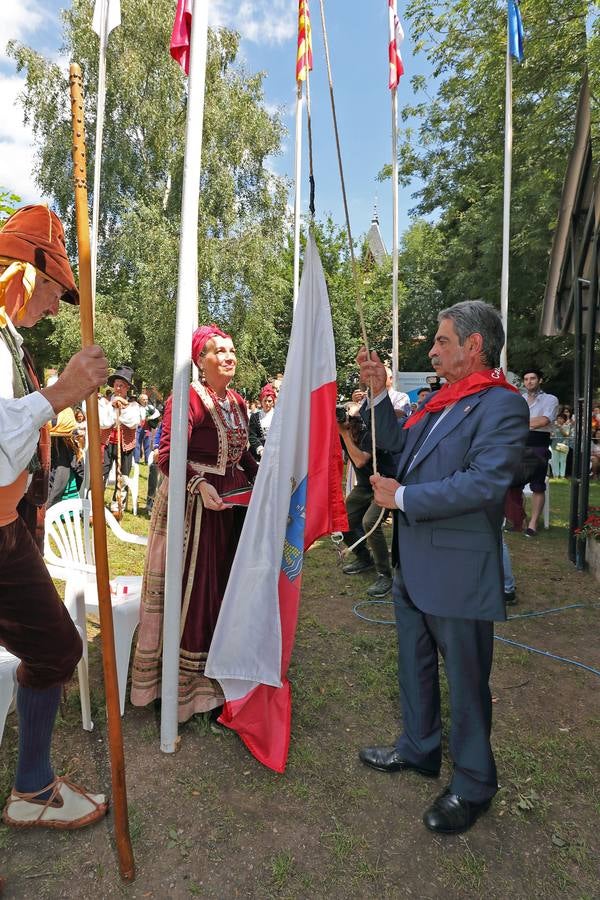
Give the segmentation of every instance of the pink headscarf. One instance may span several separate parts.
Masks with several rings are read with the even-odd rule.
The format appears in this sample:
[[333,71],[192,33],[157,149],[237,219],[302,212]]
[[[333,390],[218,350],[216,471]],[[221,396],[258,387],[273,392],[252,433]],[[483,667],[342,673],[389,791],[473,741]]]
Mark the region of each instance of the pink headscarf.
[[266,396],[271,396],[275,402],[277,398],[277,393],[273,386],[268,382],[261,390],[259,394],[259,401],[262,401]]
[[192,336],[192,358],[196,365],[198,359],[208,340],[216,335],[225,338],[230,338],[230,335],[224,332],[213,323],[209,325],[204,325],[195,330]]

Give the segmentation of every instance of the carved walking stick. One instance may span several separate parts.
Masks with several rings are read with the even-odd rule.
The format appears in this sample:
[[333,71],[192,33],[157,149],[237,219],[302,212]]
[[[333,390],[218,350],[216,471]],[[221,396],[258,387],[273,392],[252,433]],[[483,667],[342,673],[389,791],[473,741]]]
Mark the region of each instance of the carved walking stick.
[[[104,507],[104,495],[100,451],[100,436],[97,397],[95,392],[87,400],[88,434],[92,505],[94,521],[93,531],[100,616],[102,651],[107,712],[109,748],[112,780],[112,802],[115,825],[115,833],[121,878],[126,881],[133,881],[135,877],[134,860],[129,832],[124,757],[110,592]],[[88,200],[87,194],[84,113],[81,70],[78,64],[70,64],[70,81],[73,133],[73,157],[78,248],[81,330],[83,347],[94,344],[94,326],[92,300]]]

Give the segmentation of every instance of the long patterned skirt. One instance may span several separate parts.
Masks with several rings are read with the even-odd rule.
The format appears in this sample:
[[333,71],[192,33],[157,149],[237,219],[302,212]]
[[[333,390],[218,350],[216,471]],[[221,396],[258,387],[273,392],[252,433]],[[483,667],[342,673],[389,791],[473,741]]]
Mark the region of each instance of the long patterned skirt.
[[[178,721],[184,722],[193,715],[221,705],[224,699],[219,683],[204,676],[205,664],[241,531],[245,510],[237,506],[220,512],[204,509],[199,495],[186,494],[185,558],[180,636]],[[141,618],[132,672],[131,703],[137,706],[146,705],[159,697],[161,692],[165,570],[166,556],[168,479],[164,478],[157,492],[151,520],[142,588]],[[243,472],[235,467],[224,476],[205,475],[220,493],[246,485],[247,479]]]

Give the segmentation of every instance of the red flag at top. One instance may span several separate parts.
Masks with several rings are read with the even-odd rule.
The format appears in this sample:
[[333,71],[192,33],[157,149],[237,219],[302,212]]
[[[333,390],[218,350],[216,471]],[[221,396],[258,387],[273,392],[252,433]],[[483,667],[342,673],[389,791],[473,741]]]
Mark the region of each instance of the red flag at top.
[[192,22],[192,10],[193,0],[178,0],[175,18],[170,43],[170,54],[177,61],[184,71],[189,76],[190,51]]
[[400,78],[404,73],[404,67],[400,53],[399,46],[404,38],[404,33],[397,15],[397,9],[396,0],[388,0],[389,24],[389,88],[393,89],[397,88]]

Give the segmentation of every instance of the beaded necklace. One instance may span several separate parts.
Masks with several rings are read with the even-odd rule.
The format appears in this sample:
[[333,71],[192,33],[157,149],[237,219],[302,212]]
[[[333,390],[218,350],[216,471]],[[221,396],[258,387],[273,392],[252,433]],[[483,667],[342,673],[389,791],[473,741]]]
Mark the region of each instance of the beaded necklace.
[[238,462],[247,444],[247,429],[234,394],[228,390],[225,398],[219,398],[213,388],[206,384],[205,388],[213,400],[215,410],[227,433],[227,451],[228,464],[234,464]]

